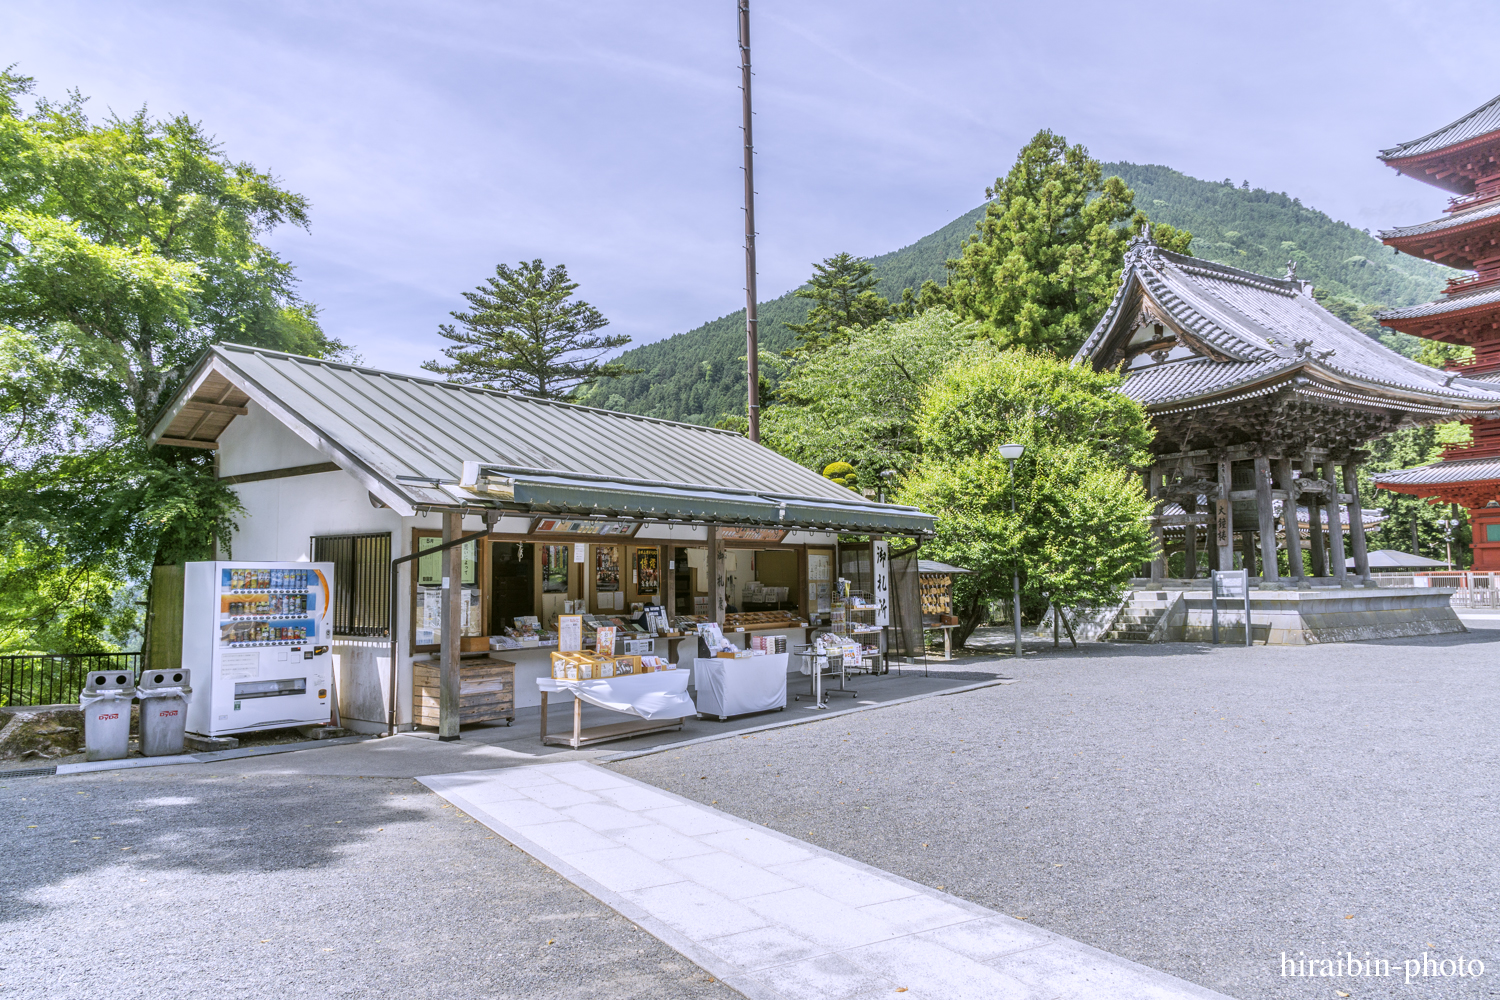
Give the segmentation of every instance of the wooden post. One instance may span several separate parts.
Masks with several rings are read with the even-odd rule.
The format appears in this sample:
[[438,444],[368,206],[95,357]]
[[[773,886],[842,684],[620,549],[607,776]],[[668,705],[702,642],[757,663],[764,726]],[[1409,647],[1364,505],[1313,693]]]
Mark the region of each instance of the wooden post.
[[1347,577],[1347,572],[1342,515],[1343,506],[1340,497],[1337,480],[1336,466],[1331,461],[1324,464],[1321,470],[1323,478],[1327,485],[1330,502],[1328,507],[1329,517],[1328,531],[1331,554],[1331,576],[1343,585]]
[[1300,584],[1304,582],[1306,577],[1302,551],[1300,525],[1297,515],[1297,503],[1292,497],[1294,488],[1290,458],[1277,459],[1277,474],[1280,484],[1280,488],[1288,492],[1288,499],[1284,501],[1282,519],[1289,559],[1289,571],[1292,578]]
[[[1305,501],[1309,517],[1309,536],[1312,576],[1317,577],[1328,576],[1323,538],[1322,515],[1320,507],[1321,498],[1309,493]],[[1315,467],[1311,457],[1303,457],[1302,462],[1302,479],[1310,482],[1315,480]]]
[[1242,539],[1242,557],[1243,567],[1250,577],[1257,576],[1255,532],[1251,531],[1245,531],[1241,533]]
[[1234,528],[1232,502],[1230,498],[1232,487],[1232,467],[1230,461],[1226,456],[1217,460],[1217,488],[1214,500],[1214,523],[1215,545],[1218,555],[1218,570],[1225,571],[1233,569],[1233,536]]
[[675,564],[677,548],[669,537],[664,546],[665,558],[659,558],[659,595],[669,619],[676,614],[676,575]]
[[1152,529],[1154,552],[1150,567],[1151,580],[1157,585],[1166,577],[1167,565],[1164,544],[1164,530],[1159,520],[1162,510],[1163,503],[1161,499],[1163,476],[1160,466],[1153,466],[1148,474],[1148,494],[1153,500],[1152,513],[1158,519],[1153,522]]
[[1369,586],[1372,581],[1370,573],[1367,544],[1362,517],[1362,503],[1359,493],[1358,466],[1352,458],[1343,463],[1344,490],[1352,497],[1348,505],[1350,522],[1350,538],[1356,573],[1361,585]]
[[1197,541],[1198,525],[1196,521],[1200,511],[1196,496],[1185,498],[1183,505],[1184,512],[1192,516],[1194,522],[1185,525],[1184,570],[1184,576],[1188,579],[1196,579],[1198,567],[1197,550]]
[[708,529],[708,551],[711,599],[713,620],[722,625],[726,612],[726,599],[725,588],[726,576],[725,551],[716,526],[710,525]]
[[1254,470],[1262,565],[1262,585],[1279,583],[1279,575],[1272,491],[1272,476],[1269,458],[1263,456],[1254,458]]
[[[463,546],[455,546],[442,551],[442,590],[443,600],[441,617],[440,658],[439,740],[450,741],[459,739],[460,713],[460,669],[461,619],[458,601],[462,596],[461,582],[462,566],[461,554]],[[462,513],[444,513],[442,541],[446,543],[463,535]]]

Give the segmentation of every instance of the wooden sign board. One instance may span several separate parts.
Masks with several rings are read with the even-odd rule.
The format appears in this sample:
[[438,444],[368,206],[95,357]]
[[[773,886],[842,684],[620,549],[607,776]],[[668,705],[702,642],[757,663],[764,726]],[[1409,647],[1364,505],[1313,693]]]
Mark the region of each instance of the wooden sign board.
[[1222,548],[1231,546],[1230,531],[1230,500],[1226,498],[1218,498],[1216,502],[1216,544]]
[[538,522],[535,529],[535,533],[556,533],[586,535],[630,535],[639,526],[631,523],[609,522],[587,519],[561,519],[545,518]]
[[718,529],[718,536],[721,541],[752,541],[774,543],[780,543],[788,533],[785,529],[749,527],[728,527]]

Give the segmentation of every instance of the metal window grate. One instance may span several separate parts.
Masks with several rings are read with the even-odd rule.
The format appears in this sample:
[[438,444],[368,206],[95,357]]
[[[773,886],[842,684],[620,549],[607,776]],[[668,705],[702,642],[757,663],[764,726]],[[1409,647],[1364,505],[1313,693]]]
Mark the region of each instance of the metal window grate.
[[375,637],[389,636],[389,579],[391,552],[391,535],[387,533],[313,537],[313,562],[334,562],[333,629],[335,635]]

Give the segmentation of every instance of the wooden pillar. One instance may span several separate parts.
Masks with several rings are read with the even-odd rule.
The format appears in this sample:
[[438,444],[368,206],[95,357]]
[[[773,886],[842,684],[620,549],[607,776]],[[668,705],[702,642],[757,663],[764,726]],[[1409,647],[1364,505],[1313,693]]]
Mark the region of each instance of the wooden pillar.
[[668,538],[664,545],[664,557],[659,559],[660,589],[660,598],[669,619],[676,614],[676,574],[675,565],[677,549],[674,541]]
[[[1327,576],[1326,556],[1324,547],[1320,503],[1321,498],[1309,492],[1306,496],[1306,505],[1309,517],[1309,534],[1312,576],[1317,577]],[[1302,461],[1302,479],[1309,482],[1315,481],[1315,468],[1312,458],[1304,457]]]
[[1241,531],[1242,541],[1242,565],[1250,577],[1257,577],[1256,555],[1255,551],[1256,543],[1254,531]]
[[1356,573],[1361,585],[1367,586],[1372,582],[1370,573],[1367,544],[1362,517],[1362,503],[1359,492],[1358,464],[1351,458],[1343,464],[1343,479],[1345,492],[1351,497],[1348,507],[1350,520],[1350,538]]
[[1284,502],[1282,519],[1289,559],[1289,571],[1292,578],[1300,583],[1305,581],[1305,573],[1299,521],[1297,515],[1297,504],[1294,498],[1294,485],[1290,458],[1277,459],[1277,476],[1281,489],[1287,491],[1289,497]]
[[1328,530],[1330,547],[1331,576],[1342,585],[1346,581],[1347,572],[1342,515],[1343,506],[1340,497],[1335,464],[1331,461],[1324,464],[1321,471],[1328,490],[1329,503],[1327,507],[1329,514]]
[[1184,577],[1188,579],[1196,579],[1198,569],[1197,544],[1198,525],[1196,519],[1201,511],[1195,496],[1185,498],[1182,505],[1185,513],[1191,516],[1192,522],[1185,526],[1184,565]]
[[726,574],[725,549],[716,526],[709,525],[708,530],[708,556],[710,581],[710,590],[713,620],[722,625],[726,612]]
[[1233,538],[1234,528],[1232,503],[1230,496],[1232,485],[1232,469],[1230,460],[1226,457],[1217,460],[1217,490],[1213,500],[1214,508],[1214,544],[1217,550],[1218,570],[1233,570]]
[[[462,596],[461,580],[462,576],[461,545],[443,550],[442,556],[442,602],[440,633],[440,675],[439,740],[448,741],[459,739],[460,713],[460,672],[461,614],[458,601]],[[463,534],[462,513],[443,513],[442,542],[447,543]]]
[[1254,471],[1256,486],[1256,497],[1261,549],[1262,569],[1261,575],[1263,583],[1276,583],[1279,579],[1272,488],[1272,476],[1269,458],[1263,456],[1254,458]]
[[1163,504],[1161,499],[1163,475],[1160,466],[1153,466],[1148,475],[1148,492],[1153,501],[1152,512],[1157,519],[1153,523],[1152,530],[1154,553],[1151,563],[1151,581],[1158,583],[1166,578],[1167,566],[1165,547],[1164,530],[1159,520]]

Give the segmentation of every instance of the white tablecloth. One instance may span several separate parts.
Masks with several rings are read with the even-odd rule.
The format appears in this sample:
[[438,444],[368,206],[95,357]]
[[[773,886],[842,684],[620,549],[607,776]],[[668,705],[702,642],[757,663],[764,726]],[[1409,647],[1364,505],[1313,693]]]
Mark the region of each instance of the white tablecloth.
[[676,669],[585,681],[558,680],[551,677],[537,677],[538,690],[550,692],[568,692],[586,703],[617,712],[633,715],[649,721],[680,718],[695,714],[697,710],[692,699],[685,691],[692,671]]
[[698,713],[722,718],[785,707],[787,695],[786,680],[788,653],[749,657],[741,659],[701,658],[694,659]]

